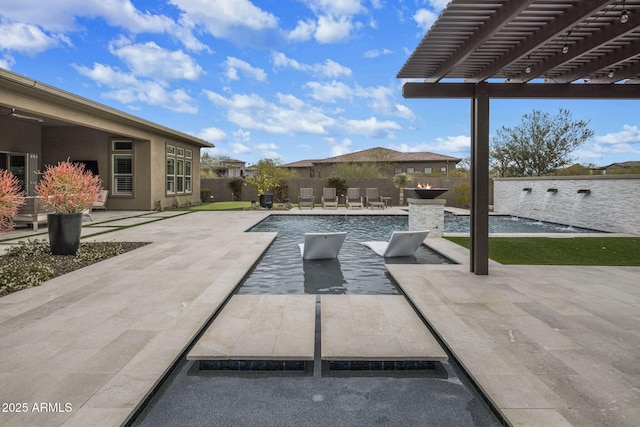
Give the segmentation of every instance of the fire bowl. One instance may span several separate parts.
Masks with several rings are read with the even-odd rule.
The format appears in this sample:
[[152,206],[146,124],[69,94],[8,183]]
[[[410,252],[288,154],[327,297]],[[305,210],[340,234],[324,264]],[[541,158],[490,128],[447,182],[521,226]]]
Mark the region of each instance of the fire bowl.
[[428,189],[422,188],[405,188],[404,190],[408,198],[425,199],[434,199],[449,190],[446,188],[432,188]]

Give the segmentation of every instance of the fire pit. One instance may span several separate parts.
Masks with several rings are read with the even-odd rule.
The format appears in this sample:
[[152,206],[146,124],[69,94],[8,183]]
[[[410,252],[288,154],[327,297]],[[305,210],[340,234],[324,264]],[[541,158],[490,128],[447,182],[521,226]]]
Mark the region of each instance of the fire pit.
[[408,198],[425,199],[434,199],[449,190],[446,188],[405,188],[404,190]]

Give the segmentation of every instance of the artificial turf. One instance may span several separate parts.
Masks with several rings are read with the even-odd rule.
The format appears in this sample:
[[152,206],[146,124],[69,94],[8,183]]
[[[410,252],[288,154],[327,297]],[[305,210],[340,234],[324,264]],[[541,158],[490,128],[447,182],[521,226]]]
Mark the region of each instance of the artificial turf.
[[[560,238],[534,237],[489,237],[489,258],[502,264],[555,265],[590,265],[613,266],[640,266],[640,238],[634,237],[582,237]],[[470,237],[445,237],[449,240],[467,248],[470,248]]]

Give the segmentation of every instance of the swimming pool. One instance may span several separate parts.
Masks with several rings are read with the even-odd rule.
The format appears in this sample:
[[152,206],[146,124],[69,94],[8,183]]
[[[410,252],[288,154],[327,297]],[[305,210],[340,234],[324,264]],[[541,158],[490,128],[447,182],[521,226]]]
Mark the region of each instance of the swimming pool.
[[[258,263],[246,277],[237,292],[241,294],[269,293],[275,294],[400,294],[399,290],[389,276],[384,265],[385,259],[357,242],[372,240],[388,240],[393,231],[409,229],[407,216],[327,215],[318,216],[308,215],[272,215],[252,228],[250,232],[279,232],[277,237]],[[317,260],[303,260],[300,255],[298,244],[303,242],[305,232],[328,232],[347,231],[347,236],[337,259]],[[386,258],[387,263],[449,264],[453,262],[423,245],[410,257]]]

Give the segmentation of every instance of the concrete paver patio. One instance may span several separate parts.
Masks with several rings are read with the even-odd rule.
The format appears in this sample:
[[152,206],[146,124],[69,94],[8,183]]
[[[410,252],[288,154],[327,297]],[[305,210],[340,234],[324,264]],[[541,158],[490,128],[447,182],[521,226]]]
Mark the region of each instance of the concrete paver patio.
[[[89,238],[96,240],[153,242],[140,249],[51,280],[44,285],[0,298],[0,401],[28,404],[27,413],[1,412],[1,425],[119,425],[127,421],[171,367],[275,237],[275,233],[243,233],[270,212],[200,212],[151,222]],[[414,305],[500,413],[513,425],[551,425],[636,426],[640,421],[640,294],[639,267],[500,266],[491,262],[489,277],[468,273],[467,252],[443,239],[427,239],[428,243],[463,265],[388,265],[388,269]],[[50,403],[48,412],[34,412],[33,404]]]

